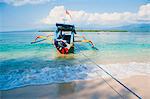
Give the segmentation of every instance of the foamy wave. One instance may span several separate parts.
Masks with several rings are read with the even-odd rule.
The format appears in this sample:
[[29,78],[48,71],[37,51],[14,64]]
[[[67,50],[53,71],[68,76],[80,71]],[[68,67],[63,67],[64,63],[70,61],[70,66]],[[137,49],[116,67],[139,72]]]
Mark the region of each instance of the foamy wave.
[[[5,90],[23,86],[30,85],[46,84],[55,83],[68,82],[76,80],[80,80],[95,79],[99,77],[110,77],[95,65],[93,64],[85,64],[81,65],[82,64],[78,65],[57,67],[55,68],[45,67],[38,69],[28,69],[11,71],[6,74],[1,75],[0,77],[0,81],[1,87],[0,85],[0,90]],[[149,75],[150,73],[150,63],[141,63],[131,62],[133,63],[121,64],[110,64],[106,65],[100,64],[98,65],[100,66],[110,73],[112,75],[116,77],[117,78],[123,78],[136,75]]]
[[[150,73],[150,65],[149,61],[148,63],[143,63],[129,62],[131,63],[121,64],[122,63],[115,64],[101,65],[100,66],[109,72],[109,73],[117,78],[121,79],[123,78],[130,77],[136,75],[149,75]],[[105,75],[107,74],[101,71],[100,74],[104,77],[110,77],[107,75]],[[97,71],[99,72],[98,69]]]
[[0,82],[2,86],[0,86],[0,89],[3,90],[10,89],[18,87],[27,85],[40,84],[56,83],[65,82],[69,82],[75,80],[82,80],[91,78],[89,74],[93,72],[92,69],[93,71],[92,67],[88,66],[85,64],[83,65],[79,65],[58,67],[54,68],[46,67],[39,69],[30,69],[20,70],[12,71],[4,75],[0,76]]

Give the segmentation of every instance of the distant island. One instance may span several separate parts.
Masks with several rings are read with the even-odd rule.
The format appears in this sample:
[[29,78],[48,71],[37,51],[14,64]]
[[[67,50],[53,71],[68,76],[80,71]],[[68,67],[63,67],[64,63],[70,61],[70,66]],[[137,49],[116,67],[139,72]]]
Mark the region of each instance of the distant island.
[[123,30],[75,30],[78,32],[127,32],[129,31]]
[[[100,28],[97,28],[93,29],[95,28],[91,29],[85,28],[86,29],[82,28],[84,29],[77,28],[77,30],[75,31],[80,32],[150,32],[150,24],[149,23],[145,24],[147,23],[142,23],[138,24],[132,24],[115,27],[103,28],[98,27]],[[39,30],[39,32],[54,32],[54,30],[50,29],[43,29]]]
[[[76,32],[129,32],[126,30],[76,30]],[[40,30],[37,32],[54,32],[54,30]]]

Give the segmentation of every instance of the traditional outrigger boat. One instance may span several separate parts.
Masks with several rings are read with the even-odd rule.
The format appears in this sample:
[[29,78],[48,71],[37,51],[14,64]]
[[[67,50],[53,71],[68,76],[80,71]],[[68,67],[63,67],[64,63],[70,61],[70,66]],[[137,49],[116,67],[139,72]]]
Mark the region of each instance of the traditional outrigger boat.
[[[60,24],[56,23],[57,30],[56,31],[53,38],[51,37],[54,35],[42,36],[37,36],[35,40],[32,42],[31,43],[31,44],[40,42],[45,40],[49,40],[52,41],[56,48],[61,54],[66,54],[75,52],[74,51],[74,42],[86,42],[91,44],[92,46],[93,47],[94,47],[94,43],[93,45],[92,41],[88,40],[83,36],[81,36],[77,35],[75,28],[75,26],[74,25],[64,24]],[[75,41],[75,37],[80,37],[84,39],[82,40]],[[39,39],[41,40],[38,40]]]

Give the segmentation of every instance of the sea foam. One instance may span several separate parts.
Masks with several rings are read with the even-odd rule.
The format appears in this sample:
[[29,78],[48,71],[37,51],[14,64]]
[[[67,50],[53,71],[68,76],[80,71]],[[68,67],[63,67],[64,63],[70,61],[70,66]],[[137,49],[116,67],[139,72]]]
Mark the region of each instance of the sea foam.
[[[52,68],[48,67],[43,67],[39,69],[29,69],[17,70],[13,70],[7,73],[0,76],[0,82],[2,86],[0,86],[0,90],[4,90],[11,89],[23,86],[30,85],[49,84],[56,83],[69,82],[79,80],[87,80],[96,79],[100,77],[106,78],[109,77],[104,71],[99,68],[94,64],[78,64],[78,65]],[[149,75],[150,73],[150,63],[142,63],[130,62],[132,63],[120,64],[122,63],[114,64],[99,64],[99,66],[106,70],[108,72],[113,76],[117,78],[117,79],[121,79],[132,76],[137,75]]]

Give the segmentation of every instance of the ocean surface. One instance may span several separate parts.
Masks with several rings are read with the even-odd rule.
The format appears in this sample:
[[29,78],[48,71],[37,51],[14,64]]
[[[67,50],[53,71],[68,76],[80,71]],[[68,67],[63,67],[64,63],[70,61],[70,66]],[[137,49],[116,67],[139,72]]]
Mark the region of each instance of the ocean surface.
[[[63,55],[59,54],[52,43],[53,42],[47,41],[42,42],[35,44],[29,44],[34,40],[37,35],[47,35],[50,33],[30,32],[7,32],[3,33],[0,33],[0,90],[6,90],[24,86],[29,85],[35,85],[55,83],[68,82],[76,80],[82,80],[95,79],[99,77],[107,77],[107,75],[100,69],[96,66],[98,65],[106,70],[114,76],[119,79],[136,75],[150,75],[150,32],[110,32],[88,33],[77,33],[80,35],[84,35],[87,39],[92,40],[96,48],[91,48],[90,44],[86,43],[75,43],[75,54]],[[78,37],[74,39],[79,39]]]

